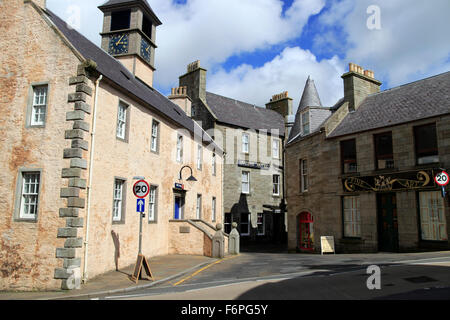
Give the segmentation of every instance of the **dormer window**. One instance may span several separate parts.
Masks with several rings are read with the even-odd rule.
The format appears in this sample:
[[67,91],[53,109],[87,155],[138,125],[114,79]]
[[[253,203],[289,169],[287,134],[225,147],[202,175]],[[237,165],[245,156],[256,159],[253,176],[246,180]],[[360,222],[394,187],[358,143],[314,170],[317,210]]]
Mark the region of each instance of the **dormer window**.
[[310,126],[309,111],[305,111],[307,112],[302,113],[301,117],[302,123],[302,134],[304,135],[308,135],[310,132]]
[[130,28],[131,14],[131,10],[125,10],[123,11],[112,12],[111,15],[111,31],[121,30],[128,29]]

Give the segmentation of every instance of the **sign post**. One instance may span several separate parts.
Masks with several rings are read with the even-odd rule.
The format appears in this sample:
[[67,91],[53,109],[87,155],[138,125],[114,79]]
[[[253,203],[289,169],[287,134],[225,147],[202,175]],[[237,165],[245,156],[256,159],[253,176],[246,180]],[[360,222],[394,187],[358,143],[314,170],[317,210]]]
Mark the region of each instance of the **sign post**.
[[435,182],[440,186],[442,187],[442,197],[444,198],[446,197],[446,193],[445,186],[447,186],[448,185],[450,181],[448,173],[444,171],[438,173],[435,178]]
[[131,278],[135,283],[137,283],[142,274],[142,266],[149,277],[153,280],[153,277],[147,260],[142,253],[142,237],[143,219],[145,216],[145,197],[147,197],[150,191],[150,187],[148,183],[144,180],[139,180],[134,184],[133,188],[133,192],[137,199],[136,211],[140,215],[139,238],[139,250],[138,254],[137,261],[134,272]]

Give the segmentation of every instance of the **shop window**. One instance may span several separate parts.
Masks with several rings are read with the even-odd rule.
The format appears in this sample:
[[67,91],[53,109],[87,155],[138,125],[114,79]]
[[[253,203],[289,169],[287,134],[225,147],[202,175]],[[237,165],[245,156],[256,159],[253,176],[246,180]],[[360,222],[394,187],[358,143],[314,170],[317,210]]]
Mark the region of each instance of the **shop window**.
[[374,136],[375,146],[376,165],[376,169],[387,169],[394,168],[393,148],[392,137],[392,133],[390,132],[388,133],[379,134]]
[[421,236],[422,240],[435,241],[447,241],[448,239],[446,219],[445,214],[445,210],[444,201],[442,197],[440,192],[437,191],[433,192],[420,192],[419,195],[420,212],[421,230]]
[[361,238],[361,225],[360,210],[359,197],[343,197],[343,211],[344,233],[344,237],[353,238]]
[[259,236],[264,236],[265,234],[265,218],[263,213],[258,213],[257,222],[257,231]]

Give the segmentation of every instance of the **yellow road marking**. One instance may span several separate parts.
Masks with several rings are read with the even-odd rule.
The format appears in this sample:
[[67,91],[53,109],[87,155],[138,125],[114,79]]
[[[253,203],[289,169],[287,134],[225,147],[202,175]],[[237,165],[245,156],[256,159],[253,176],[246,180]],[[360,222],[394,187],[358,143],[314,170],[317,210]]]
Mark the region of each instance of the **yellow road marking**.
[[236,255],[234,256],[233,256],[221,259],[210,264],[198,270],[189,276],[181,280],[174,284],[172,285],[175,286],[176,286],[192,278],[197,275],[201,272],[215,265],[224,261],[232,259],[237,257],[240,255]]

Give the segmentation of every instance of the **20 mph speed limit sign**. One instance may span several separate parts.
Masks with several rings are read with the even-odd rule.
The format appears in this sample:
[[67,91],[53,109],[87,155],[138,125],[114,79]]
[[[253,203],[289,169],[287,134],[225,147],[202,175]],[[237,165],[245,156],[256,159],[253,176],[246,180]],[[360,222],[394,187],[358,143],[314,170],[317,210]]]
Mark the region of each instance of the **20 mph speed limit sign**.
[[445,186],[449,184],[449,182],[450,182],[448,173],[447,173],[444,171],[436,175],[435,179],[436,183],[440,186]]
[[139,180],[141,181],[136,182],[133,187],[133,192],[136,197],[141,199],[145,198],[149,194],[150,190],[149,184],[144,180]]

